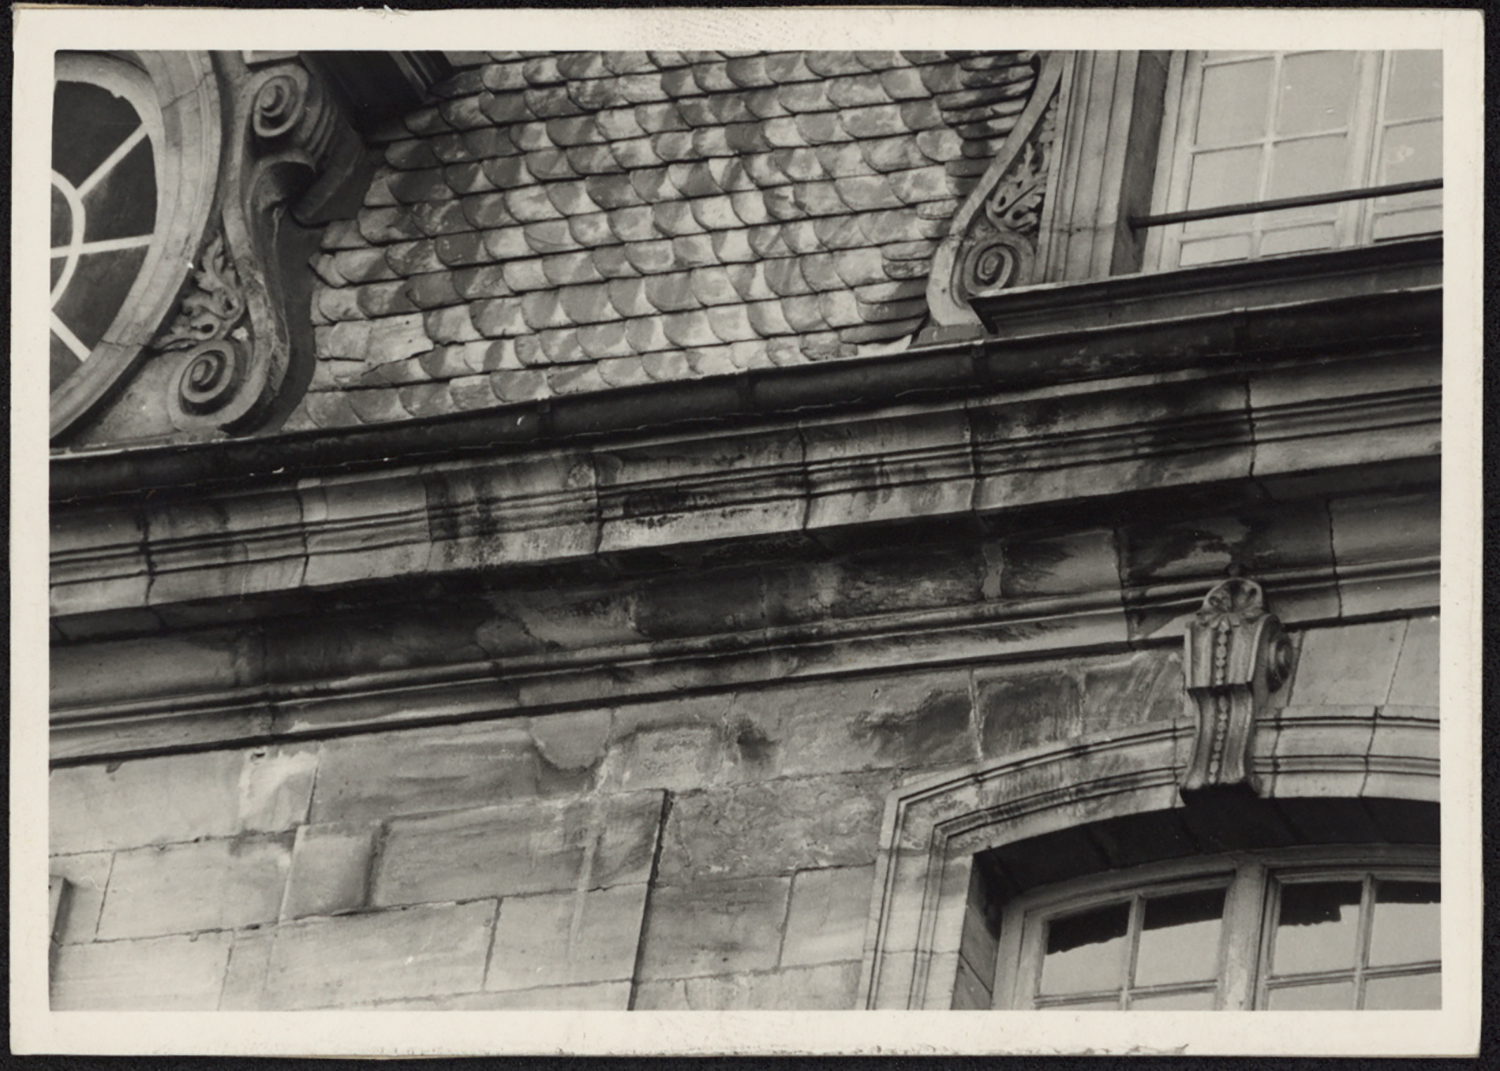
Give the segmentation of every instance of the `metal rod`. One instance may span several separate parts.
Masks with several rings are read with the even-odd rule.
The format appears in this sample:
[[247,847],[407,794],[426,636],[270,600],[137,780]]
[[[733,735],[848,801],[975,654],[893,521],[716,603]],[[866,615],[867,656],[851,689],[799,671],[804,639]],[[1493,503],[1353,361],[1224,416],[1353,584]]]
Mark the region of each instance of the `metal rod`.
[[1442,189],[1443,179],[1419,181],[1361,188],[1255,202],[1249,202],[1146,216],[1132,216],[1127,219],[1132,230],[1237,215],[1244,215],[1300,207]]

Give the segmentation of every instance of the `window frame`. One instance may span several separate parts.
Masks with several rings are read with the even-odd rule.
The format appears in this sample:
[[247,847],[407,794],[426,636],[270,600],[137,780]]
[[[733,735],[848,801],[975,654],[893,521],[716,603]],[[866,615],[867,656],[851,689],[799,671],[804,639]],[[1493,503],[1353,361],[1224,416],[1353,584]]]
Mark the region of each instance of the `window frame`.
[[[58,85],[65,82],[96,86],[127,102],[135,113],[151,154],[155,196],[152,229],[141,244],[148,249],[159,244],[168,222],[164,217],[168,210],[166,180],[168,149],[160,102],[147,71],[115,55],[99,53],[60,52],[55,56],[53,86],[54,109]],[[80,359],[78,367],[50,393],[59,394],[71,380],[80,377],[106,340],[117,336],[136,314],[132,299],[138,299],[148,267],[144,260],[134,273],[120,307],[98,341],[79,354],[77,345],[83,345],[56,309],[73,284],[76,267],[84,256],[96,255],[96,251],[73,245],[64,252],[65,263],[62,277],[52,286],[50,330]],[[70,208],[77,214],[84,210],[69,199]],[[82,229],[81,217],[72,220],[74,230]],[[113,166],[123,162],[122,158],[106,161]],[[52,259],[58,259],[58,247],[51,249]],[[51,146],[55,166],[58,146]],[[54,189],[57,185],[57,170],[53,166]]]
[[[1227,879],[1213,1010],[1260,1010],[1272,985],[1269,967],[1280,883],[1287,878],[1297,882],[1359,877],[1365,884],[1366,901],[1375,880],[1412,880],[1440,882],[1438,849],[1434,846],[1348,845],[1238,851],[1163,861],[1084,877],[1027,892],[1003,905],[996,963],[993,1008],[1023,1010],[1068,1010],[1067,1003],[1040,995],[1043,940],[1047,922],[1063,914],[1073,914],[1129,897],[1137,901],[1151,895],[1168,895],[1218,886]],[[1362,993],[1372,916],[1362,901],[1357,963],[1350,973]],[[1138,932],[1135,920],[1139,908],[1132,905],[1131,944],[1125,970],[1133,974]],[[1184,982],[1148,987],[1160,992],[1202,990],[1203,983]],[[1376,969],[1378,976],[1418,973],[1412,963]],[[1147,988],[1122,985],[1117,994]],[[1083,998],[1085,994],[1064,994],[1059,997]]]
[[[1191,155],[1201,89],[1204,51],[1176,51],[1170,56],[1149,216],[1154,217],[1186,209]],[[1286,56],[1316,51],[1349,51],[1357,57],[1355,79],[1358,86],[1348,126],[1350,145],[1341,189],[1355,189],[1380,185],[1374,176],[1386,134],[1385,91],[1397,50],[1288,50],[1284,52],[1247,53],[1244,59],[1218,61],[1223,63],[1244,62],[1254,55],[1274,56],[1278,69]],[[1340,201],[1333,206],[1334,243],[1307,252],[1372,244],[1379,197]],[[1141,265],[1149,272],[1181,269],[1180,252],[1186,224],[1178,222],[1147,226]],[[1260,253],[1264,213],[1244,213],[1250,221],[1251,256],[1204,262],[1208,264],[1239,263],[1299,253]],[[1261,151],[1259,190],[1264,190],[1271,153]],[[1276,135],[1269,125],[1259,144],[1271,144]],[[1256,199],[1267,199],[1263,192]]]
[[[157,214],[153,238],[120,312],[88,358],[50,394],[50,440],[54,446],[89,419],[149,354],[147,346],[172,309],[200,251],[215,203],[221,153],[222,108],[217,78],[209,52],[188,51],[85,51],[77,55],[102,57],[139,69],[143,78],[136,83],[151,96],[150,116],[138,111],[144,122],[151,123],[160,151],[154,152],[157,189]],[[61,52],[54,58],[53,87],[59,79],[58,61],[70,53]],[[55,89],[49,95],[49,130]]]

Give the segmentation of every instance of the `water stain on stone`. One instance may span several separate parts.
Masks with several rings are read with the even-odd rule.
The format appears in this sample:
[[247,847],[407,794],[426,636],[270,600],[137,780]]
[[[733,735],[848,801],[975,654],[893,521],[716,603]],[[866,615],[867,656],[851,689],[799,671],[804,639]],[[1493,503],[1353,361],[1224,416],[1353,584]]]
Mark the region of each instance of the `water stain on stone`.
[[745,718],[733,727],[733,739],[742,757],[748,762],[755,764],[768,763],[772,758],[776,745],[760,726]]

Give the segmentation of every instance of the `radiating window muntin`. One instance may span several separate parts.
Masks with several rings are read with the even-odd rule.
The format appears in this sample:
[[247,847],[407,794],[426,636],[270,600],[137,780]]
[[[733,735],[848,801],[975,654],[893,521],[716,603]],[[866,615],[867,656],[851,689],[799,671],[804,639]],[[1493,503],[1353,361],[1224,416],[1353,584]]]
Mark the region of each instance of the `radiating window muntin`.
[[[1376,52],[1194,52],[1178,59],[1175,141],[1164,137],[1156,211],[1179,211],[1439,178],[1442,170],[1441,53],[1424,51]],[[1161,268],[1184,267],[1354,245],[1441,231],[1441,192],[1437,190],[1195,221],[1163,227],[1150,237]]]
[[50,383],[54,391],[86,361],[120,314],[142,268],[158,228],[162,141],[161,120],[151,83],[143,71],[116,57],[96,54],[59,53],[56,64],[53,113]]
[[1239,854],[1202,861],[1140,868],[1141,878],[1132,886],[1129,872],[1088,879],[1026,896],[1006,910],[1004,926],[1021,926],[1020,963],[998,965],[1016,972],[1017,1006],[1042,1010],[1417,1009],[1440,1007],[1439,888],[1436,865],[1350,861],[1334,866],[1306,862],[1307,852]]

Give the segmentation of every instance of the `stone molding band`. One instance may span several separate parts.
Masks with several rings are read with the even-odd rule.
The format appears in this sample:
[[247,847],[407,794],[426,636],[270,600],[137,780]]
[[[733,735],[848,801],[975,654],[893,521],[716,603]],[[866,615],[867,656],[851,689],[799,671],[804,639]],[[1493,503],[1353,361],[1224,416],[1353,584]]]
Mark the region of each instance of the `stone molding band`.
[[[1372,361],[1358,369],[1296,365],[1250,373],[1144,378],[1050,399],[1013,395],[713,434],[685,435],[463,464],[411,466],[389,472],[272,483],[259,489],[184,500],[54,508],[54,517],[72,516],[51,552],[53,617],[223,597],[244,597],[420,573],[543,565],[612,552],[920,518],[989,514],[1062,502],[1081,494],[1113,495],[1216,480],[1271,479],[1353,464],[1405,463],[1437,456],[1441,417],[1440,362],[1434,353]],[[715,462],[726,455],[740,459],[731,470]]]

